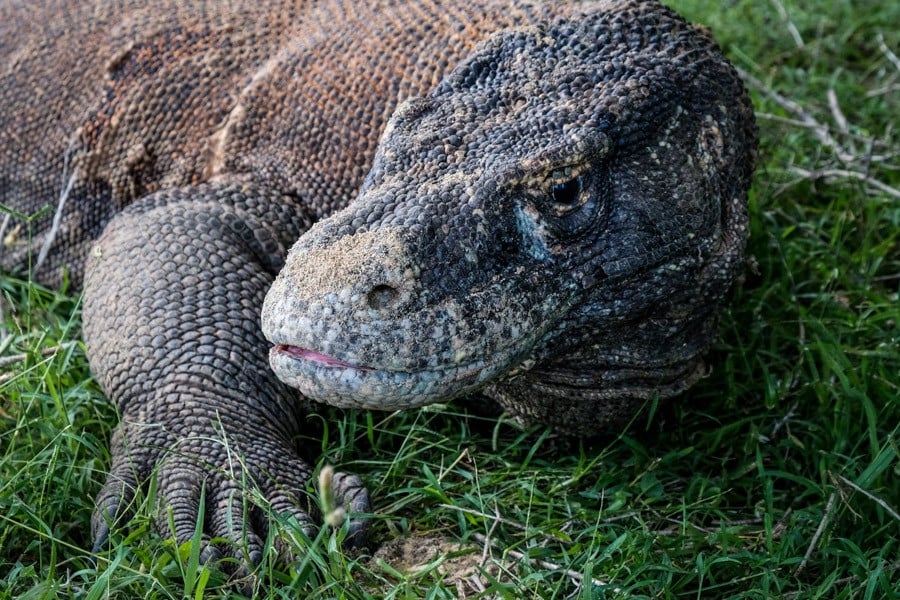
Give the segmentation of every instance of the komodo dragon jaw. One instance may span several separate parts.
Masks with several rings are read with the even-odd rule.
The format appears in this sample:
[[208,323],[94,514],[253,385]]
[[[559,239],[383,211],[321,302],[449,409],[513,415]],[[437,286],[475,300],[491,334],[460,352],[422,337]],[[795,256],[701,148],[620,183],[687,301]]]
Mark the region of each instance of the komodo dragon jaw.
[[[339,406],[384,409],[407,408],[450,399],[481,388],[526,420],[553,423],[583,434],[618,423],[649,397],[679,394],[703,374],[700,357],[713,338],[719,305],[742,264],[747,223],[744,202],[754,148],[745,132],[753,116],[736,73],[711,52],[704,71],[685,73],[681,61],[713,43],[692,27],[673,27],[655,51],[642,45],[610,47],[611,20],[628,37],[641,38],[646,22],[624,23],[601,11],[535,26],[507,29],[485,40],[428,95],[402,104],[387,124],[369,176],[353,204],[315,226],[293,247],[265,302],[262,314],[263,333],[274,345],[269,358],[277,377],[315,400]],[[547,377],[521,377],[529,368]]]
[[343,407],[386,409],[410,408],[448,399],[470,392],[499,377],[524,360],[551,325],[567,311],[574,281],[557,292],[545,294],[539,271],[520,266],[513,272],[484,277],[475,265],[463,260],[462,270],[472,269],[470,277],[460,274],[461,288],[437,294],[423,286],[416,260],[423,256],[421,240],[407,239],[388,229],[339,237],[332,244],[307,250],[301,243],[289,254],[289,261],[269,291],[263,310],[263,332],[274,345],[269,360],[278,377],[315,400]]

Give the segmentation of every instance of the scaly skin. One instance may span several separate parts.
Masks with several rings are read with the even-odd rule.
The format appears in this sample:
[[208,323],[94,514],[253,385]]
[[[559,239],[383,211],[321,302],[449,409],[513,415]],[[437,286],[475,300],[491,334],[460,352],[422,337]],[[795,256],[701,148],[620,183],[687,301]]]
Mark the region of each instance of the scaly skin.
[[[303,491],[311,471],[295,448],[306,405],[289,385],[315,400],[339,405],[394,409],[441,401],[480,389],[524,421],[550,423],[570,433],[589,434],[621,422],[650,397],[679,394],[701,376],[701,355],[714,335],[719,304],[741,266],[746,228],[746,193],[755,155],[755,128],[745,90],[710,38],[653,2],[526,3],[485,0],[440,6],[433,0],[361,3],[256,0],[252,2],[127,2],[121,6],[59,0],[35,6],[0,5],[0,51],[5,67],[0,84],[0,202],[26,215],[50,207],[29,226],[10,215],[0,219],[0,268],[24,271],[48,283],[84,284],[84,334],[92,370],[122,417],[112,441],[112,471],[97,500],[93,534],[99,548],[138,487],[155,473],[179,542],[189,539],[202,515],[206,535],[236,542],[203,550],[212,559],[224,551],[248,562],[258,559],[266,525],[255,509],[244,519],[242,485],[256,484],[275,509],[287,511],[311,529],[313,518]],[[336,498],[352,511],[368,510],[368,496],[357,477],[336,475]],[[352,528],[352,542],[364,539],[364,520]],[[206,514],[198,515],[201,490],[206,494]]]

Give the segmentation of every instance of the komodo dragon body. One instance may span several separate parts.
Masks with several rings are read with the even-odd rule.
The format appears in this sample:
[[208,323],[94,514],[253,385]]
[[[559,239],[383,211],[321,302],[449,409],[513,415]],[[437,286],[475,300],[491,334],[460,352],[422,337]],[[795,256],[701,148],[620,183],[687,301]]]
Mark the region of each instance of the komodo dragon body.
[[[551,424],[574,434],[590,434],[620,424],[649,399],[679,394],[702,375],[701,356],[713,337],[721,299],[741,268],[747,227],[745,202],[757,144],[751,107],[738,77],[708,35],[654,2],[399,1],[57,2],[0,5],[1,101],[0,202],[15,210],[0,214],[0,266],[52,284],[67,278],[75,289],[84,285],[83,328],[91,369],[122,417],[112,441],[112,470],[97,500],[93,536],[99,545],[142,481],[155,472],[180,542],[193,536],[202,487],[206,486],[206,534],[244,542],[257,559],[266,525],[239,518],[241,477],[253,479],[276,510],[289,511],[311,529],[310,509],[299,499],[311,472],[294,447],[305,409],[296,392],[334,405],[392,409],[445,400],[479,390],[524,422]],[[334,489],[350,510],[367,510],[368,497],[358,478],[338,473]]]

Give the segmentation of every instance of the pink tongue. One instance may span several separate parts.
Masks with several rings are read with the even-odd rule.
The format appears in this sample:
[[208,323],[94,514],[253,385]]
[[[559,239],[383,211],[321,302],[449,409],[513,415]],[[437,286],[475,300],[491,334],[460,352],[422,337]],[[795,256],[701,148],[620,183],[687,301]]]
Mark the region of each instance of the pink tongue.
[[284,345],[278,345],[275,350],[286,353],[298,359],[316,362],[328,367],[349,368],[357,369],[356,366],[339,360],[333,357],[326,355],[307,349],[294,346]]

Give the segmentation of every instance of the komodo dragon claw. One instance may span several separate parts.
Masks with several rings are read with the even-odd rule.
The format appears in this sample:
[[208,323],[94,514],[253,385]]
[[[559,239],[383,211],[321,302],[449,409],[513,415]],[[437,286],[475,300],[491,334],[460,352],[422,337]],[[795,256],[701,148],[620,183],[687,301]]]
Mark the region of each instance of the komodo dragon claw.
[[[113,439],[113,463],[106,482],[97,497],[92,521],[93,553],[99,553],[106,549],[112,529],[124,524],[130,518],[138,489],[152,477],[157,477],[159,498],[156,523],[159,531],[171,533],[178,545],[194,540],[200,523],[201,563],[215,563],[224,558],[235,559],[231,571],[245,572],[261,562],[266,539],[274,522],[273,514],[293,519],[307,537],[314,539],[318,530],[316,505],[304,491],[312,469],[292,449],[257,441],[247,445],[244,453],[232,442],[185,438],[166,448],[131,424],[122,424]],[[331,477],[331,495],[335,504],[349,516],[350,522],[343,544],[346,549],[359,548],[366,543],[370,520],[359,515],[370,512],[368,492],[358,477],[337,471]],[[280,537],[275,543],[283,559],[289,562],[294,554]],[[128,439],[130,451],[122,447],[123,439]],[[197,459],[199,447],[203,459]]]

